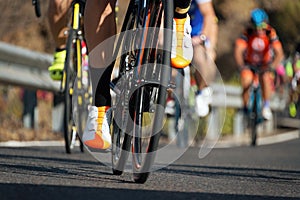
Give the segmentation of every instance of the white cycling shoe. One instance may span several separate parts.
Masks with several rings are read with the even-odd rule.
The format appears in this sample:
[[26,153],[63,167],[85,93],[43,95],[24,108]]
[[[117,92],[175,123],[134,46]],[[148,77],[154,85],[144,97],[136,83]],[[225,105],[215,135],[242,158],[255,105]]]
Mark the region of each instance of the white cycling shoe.
[[272,112],[270,108],[270,107],[265,106],[262,111],[262,117],[263,115],[264,119],[269,120],[271,120],[273,116],[272,113]]
[[201,93],[196,95],[195,108],[196,112],[199,117],[204,117],[208,115],[209,111],[209,105],[211,104],[212,100],[212,89],[209,87],[205,87],[207,88],[202,89]]
[[86,126],[82,137],[83,143],[87,146],[94,149],[105,150],[110,148],[112,142],[111,141],[110,129],[111,115],[111,108],[108,106],[97,107],[95,106],[91,106],[89,110],[89,113]]

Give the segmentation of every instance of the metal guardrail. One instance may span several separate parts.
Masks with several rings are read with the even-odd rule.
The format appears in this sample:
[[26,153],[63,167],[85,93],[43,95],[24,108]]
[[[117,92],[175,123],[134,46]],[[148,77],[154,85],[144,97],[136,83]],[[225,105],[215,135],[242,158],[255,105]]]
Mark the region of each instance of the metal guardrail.
[[12,45],[2,42],[0,42],[0,82],[4,84],[8,84],[26,87],[51,91],[59,91],[59,83],[52,80],[49,76],[47,69],[50,64],[52,60],[52,56],[47,54],[42,53],[33,51],[23,48]]
[[[0,83],[13,85],[25,87],[50,91],[59,91],[60,83],[51,79],[47,69],[52,61],[52,57],[51,55],[33,51],[23,48],[11,45],[6,43],[0,42]],[[224,107],[224,106],[237,109],[242,108],[242,102],[241,95],[242,89],[237,86],[233,86],[217,84],[212,84],[213,92],[213,98],[212,106],[216,108]],[[273,110],[280,110],[284,109],[284,104],[279,101],[272,101],[271,106]],[[59,126],[56,124],[60,124],[61,120],[56,120],[53,124],[53,126]],[[215,127],[219,127],[219,124],[215,124]],[[235,118],[238,118],[239,111]],[[238,121],[234,124],[238,124],[241,122]],[[55,113],[59,111],[54,111]],[[290,121],[285,122],[289,123]],[[212,135],[215,133],[211,133]]]
[[[33,51],[23,48],[12,45],[2,42],[0,42],[0,82],[2,83],[34,88],[39,89],[51,91],[59,91],[59,82],[53,81],[50,77],[47,69],[53,59],[51,55],[43,53]],[[237,86],[233,86],[217,84],[212,84],[213,92],[213,99],[212,106],[218,107],[223,106],[235,108],[242,108],[242,102],[241,95],[242,89]],[[271,104],[273,110],[280,110],[283,105],[279,103],[273,102]],[[225,96],[224,91],[226,94],[226,104],[224,104],[225,99],[224,98]]]

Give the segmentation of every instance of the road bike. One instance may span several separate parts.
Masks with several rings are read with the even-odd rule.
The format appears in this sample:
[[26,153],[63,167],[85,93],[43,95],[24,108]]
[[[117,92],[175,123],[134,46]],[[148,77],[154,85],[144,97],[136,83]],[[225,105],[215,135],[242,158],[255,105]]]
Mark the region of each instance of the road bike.
[[[154,161],[164,120],[164,111],[171,73],[170,62],[170,54],[172,38],[173,8],[173,1],[161,0],[130,0],[122,27],[120,36],[117,42],[113,56],[116,58],[118,53],[121,52],[120,58],[111,65],[119,67],[118,74],[111,82],[111,89],[115,95],[113,102],[112,139],[112,147],[111,151],[112,159],[112,168],[113,174],[120,175],[122,174],[130,152],[132,156],[132,162],[133,178],[136,183],[144,183],[147,179]],[[158,49],[158,37],[162,19],[164,24],[163,41],[163,49]],[[160,51],[164,52],[161,54],[157,53]]]
[[[63,96],[64,102],[64,113],[63,128],[66,154],[71,152],[75,145],[78,138],[79,139],[80,149],[83,153],[84,147],[82,142],[80,139],[83,133],[88,113],[88,109],[92,102],[92,94],[90,74],[88,66],[88,59],[85,47],[85,42],[83,28],[83,17],[85,2],[85,0],[73,0],[70,7],[70,15],[71,19],[69,20],[68,29],[65,33],[67,35],[66,50],[66,57],[60,87],[59,94]],[[37,16],[40,13],[39,8],[39,0],[33,0]]]
[[253,73],[253,78],[252,82],[250,86],[249,95],[249,99],[247,107],[247,116],[248,126],[250,131],[251,137],[251,145],[254,146],[256,145],[257,137],[257,131],[258,125],[262,123],[265,120],[262,115],[263,102],[262,95],[262,91],[260,81],[260,76],[264,73],[268,72],[272,72],[275,73],[275,71],[270,68],[264,69],[266,68],[262,68],[259,66],[248,66],[249,68]]

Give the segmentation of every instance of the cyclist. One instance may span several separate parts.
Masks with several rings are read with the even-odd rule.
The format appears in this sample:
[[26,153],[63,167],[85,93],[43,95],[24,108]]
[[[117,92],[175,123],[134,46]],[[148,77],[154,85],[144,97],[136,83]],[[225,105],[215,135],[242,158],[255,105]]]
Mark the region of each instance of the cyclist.
[[[90,109],[86,128],[82,138],[85,144],[89,147],[99,149],[108,149],[111,144],[111,138],[109,128],[111,111],[110,107],[111,103],[110,89],[109,86],[112,69],[106,67],[111,63],[106,63],[111,57],[113,49],[113,43],[106,45],[99,45],[108,38],[116,34],[115,15],[115,6],[116,0],[89,0],[86,2],[84,23],[85,29],[85,34],[89,55],[91,69],[92,73],[92,85],[100,76],[100,79],[96,85],[93,105]],[[172,65],[180,68],[188,66],[190,63],[193,55],[192,50],[192,44],[190,34],[190,21],[187,13],[190,6],[190,0],[174,0],[174,26],[171,59]]]
[[213,80],[216,72],[216,68],[214,66],[214,61],[216,57],[216,48],[218,29],[217,21],[218,21],[213,7],[212,0],[192,0],[191,7],[189,13],[191,20],[192,32],[191,32],[194,54],[192,64],[197,70],[195,72],[195,76],[198,88],[196,95],[196,100],[195,104],[196,112],[198,116],[203,117],[207,115],[209,111],[209,105],[211,102],[212,89],[208,86]]
[[[298,100],[299,91],[300,73],[300,43],[298,43],[295,49],[295,52],[292,59],[292,62],[290,62],[286,65],[286,69],[287,75],[289,79],[290,85],[290,98],[289,109],[289,113],[291,117],[296,117],[297,113],[296,105],[293,99]],[[298,92],[298,96],[297,94]]]
[[[246,28],[245,32],[236,41],[234,56],[240,71],[241,83],[243,89],[242,98],[243,96],[244,111],[247,112],[247,104],[249,97],[249,90],[253,77],[253,72],[247,67],[248,65],[257,66],[264,68],[270,67],[275,68],[279,65],[282,60],[284,56],[281,42],[280,42],[275,30],[268,24],[269,22],[268,16],[264,10],[258,8],[251,11],[251,21],[250,25]],[[271,91],[273,86],[271,81],[272,79],[271,72],[266,72],[261,75],[260,80],[262,84],[262,94],[264,102],[263,105],[262,114],[265,119],[268,120],[272,119],[272,112],[270,108],[270,103]]]
[[67,12],[71,4],[72,0],[51,0],[49,1],[48,10],[48,19],[51,33],[54,40],[55,46],[56,48],[54,53],[54,57],[53,61],[51,65],[48,69],[50,73],[50,77],[54,80],[61,80],[62,76],[62,72],[64,67],[64,63],[66,55],[66,37],[64,33],[64,32],[67,28]]

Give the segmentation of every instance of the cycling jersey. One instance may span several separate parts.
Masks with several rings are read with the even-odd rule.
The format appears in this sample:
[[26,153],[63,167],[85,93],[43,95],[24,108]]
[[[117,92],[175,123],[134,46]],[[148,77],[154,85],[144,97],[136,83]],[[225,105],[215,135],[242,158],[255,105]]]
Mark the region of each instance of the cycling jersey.
[[200,35],[201,31],[202,33],[203,25],[203,16],[200,11],[198,5],[199,4],[205,3],[207,2],[211,2],[211,0],[192,0],[190,8],[188,13],[190,17],[191,21],[192,30],[191,35],[192,37],[196,35]]
[[268,25],[266,29],[259,32],[253,29],[249,29],[239,38],[236,40],[237,45],[243,46],[246,50],[244,57],[245,59],[245,63],[248,64],[256,66],[265,66],[271,63],[273,58],[273,48],[281,47],[281,44],[276,33],[275,29]]

